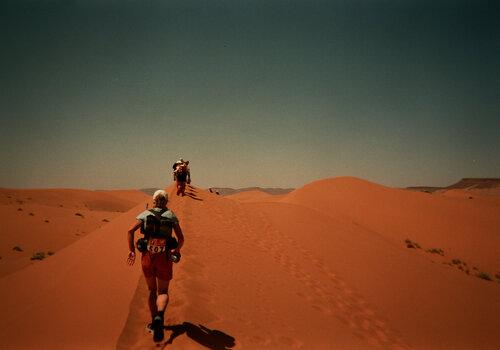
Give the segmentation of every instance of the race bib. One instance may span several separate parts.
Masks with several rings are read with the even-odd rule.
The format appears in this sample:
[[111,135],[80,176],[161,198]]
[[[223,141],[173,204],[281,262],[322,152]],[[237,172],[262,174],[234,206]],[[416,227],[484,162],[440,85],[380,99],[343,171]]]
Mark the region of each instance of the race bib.
[[148,251],[154,254],[159,253],[165,252],[166,250],[166,239],[164,239],[152,238],[148,240],[148,245],[147,247]]

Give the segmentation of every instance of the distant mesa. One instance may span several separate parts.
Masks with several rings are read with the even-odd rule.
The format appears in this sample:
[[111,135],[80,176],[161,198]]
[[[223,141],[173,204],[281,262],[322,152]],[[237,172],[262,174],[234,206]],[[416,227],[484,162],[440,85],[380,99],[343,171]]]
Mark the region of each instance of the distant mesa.
[[293,188],[270,188],[252,187],[240,188],[236,189],[230,188],[226,188],[212,187],[208,190],[213,193],[219,192],[217,193],[223,196],[232,195],[237,193],[251,191],[259,191],[264,192],[268,194],[275,195],[280,195],[287,194],[293,191]]
[[446,189],[480,189],[495,188],[500,187],[500,178],[464,178],[456,183],[450,186],[446,187]]
[[500,178],[464,178],[456,183],[449,186],[443,187],[416,186],[411,187],[407,187],[406,189],[416,191],[431,193],[441,190],[462,189],[468,190],[475,189],[483,189],[500,188]]

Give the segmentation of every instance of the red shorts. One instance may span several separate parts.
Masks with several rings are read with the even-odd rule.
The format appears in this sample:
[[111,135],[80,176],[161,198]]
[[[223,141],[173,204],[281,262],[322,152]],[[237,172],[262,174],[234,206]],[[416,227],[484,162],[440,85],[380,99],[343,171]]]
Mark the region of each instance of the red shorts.
[[159,279],[164,280],[170,281],[173,276],[173,267],[172,269],[173,262],[167,258],[167,253],[165,252],[155,254],[148,252],[144,252],[141,259],[143,272],[146,278],[155,277]]

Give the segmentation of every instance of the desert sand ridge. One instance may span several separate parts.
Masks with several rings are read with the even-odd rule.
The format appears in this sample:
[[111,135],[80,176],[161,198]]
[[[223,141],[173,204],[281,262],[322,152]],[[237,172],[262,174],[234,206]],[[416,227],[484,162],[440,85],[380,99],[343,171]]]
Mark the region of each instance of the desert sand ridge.
[[260,201],[264,202],[269,201],[275,201],[279,199],[284,197],[286,195],[274,195],[258,190],[251,190],[239,192],[225,196],[226,198],[236,200],[240,202],[251,202]]
[[280,201],[306,206],[338,219],[353,223],[377,233],[398,244],[408,238],[423,244],[427,247],[445,247],[457,258],[461,258],[475,263],[494,272],[500,271],[500,260],[498,256],[500,245],[500,235],[498,235],[500,202],[499,197],[487,202],[467,198],[452,198],[442,195],[438,196],[386,187],[355,178],[347,177],[338,177],[314,182],[292,192]]
[[121,214],[149,198],[142,192],[135,190],[124,190],[98,191],[71,189],[0,189],[0,230],[2,234],[0,238],[0,278],[23,268],[33,263],[30,258],[41,254],[46,257],[55,253],[96,229],[105,225]]
[[1,349],[31,349],[35,348],[58,349],[110,349],[115,348],[117,338],[122,328],[128,312],[128,305],[137,286],[140,274],[140,267],[130,268],[124,264],[127,249],[125,240],[126,232],[138,212],[144,209],[145,201],[103,227],[91,233],[47,259],[0,279],[0,315],[0,339]]
[[[251,194],[243,201],[219,196],[194,187],[189,188],[186,197],[171,196],[170,206],[178,215],[186,237],[182,261],[176,265],[170,291],[171,299],[165,318],[167,327],[165,341],[157,346],[143,329],[150,318],[146,303],[147,290],[138,265],[131,268],[126,265],[126,231],[138,213],[144,209],[144,202],[50,258],[0,280],[1,295],[0,346],[10,349],[54,348],[181,349],[438,349],[498,349],[500,345],[500,284],[496,281],[486,281],[442,263],[447,259],[458,257],[491,270],[498,265],[498,259],[490,253],[500,248],[493,227],[499,227],[496,208],[491,209],[491,203],[392,189],[354,178],[337,178],[317,181],[280,198],[263,202],[258,194],[252,202]],[[446,253],[444,257],[405,247],[404,238],[410,238],[426,248],[439,243]],[[19,329],[29,329],[30,337],[18,337]]]
[[[336,210],[330,199],[342,192],[347,203],[355,203],[365,197],[372,207],[382,199],[393,202],[390,207],[412,200],[421,201],[423,194],[391,189],[354,178],[340,178],[314,182],[280,200],[263,202],[257,193],[254,201],[242,202],[191,187],[186,198],[173,198],[171,204],[180,218],[186,233],[186,242],[183,261],[176,267],[171,288],[172,301],[166,315],[167,332],[164,346],[173,349],[300,349],[469,349],[473,348],[496,349],[500,343],[500,336],[496,331],[500,312],[499,284],[474,277],[443,264],[431,254],[410,249],[392,232],[376,231],[368,225],[364,226]],[[141,330],[149,318],[145,302],[147,294],[144,284],[140,284],[132,302],[128,320],[118,342],[118,349],[154,349],[151,341]],[[455,199],[445,198],[439,204],[453,203]],[[488,245],[479,237],[481,249]],[[364,211],[359,211],[359,221]],[[461,215],[451,215],[454,220]],[[410,192],[410,197],[401,194]]]

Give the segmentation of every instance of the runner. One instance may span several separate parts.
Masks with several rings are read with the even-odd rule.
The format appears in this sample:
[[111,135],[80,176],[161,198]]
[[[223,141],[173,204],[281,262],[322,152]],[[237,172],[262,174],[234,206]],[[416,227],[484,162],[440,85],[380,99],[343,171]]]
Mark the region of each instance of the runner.
[[[164,190],[158,190],[153,194],[154,208],[145,211],[137,216],[137,222],[128,230],[128,239],[129,251],[127,263],[133,265],[136,257],[134,241],[134,234],[139,228],[145,236],[137,241],[137,248],[142,254],[141,260],[143,272],[150,292],[148,302],[152,320],[148,326],[153,332],[153,338],[157,343],[164,338],[164,315],[169,299],[168,291],[170,282],[173,276],[172,262],[178,262],[181,256],[180,250],[184,242],[184,237],[177,218],[173,212],[167,208],[168,196]],[[172,236],[172,229],[177,239]]]
[[175,194],[183,196],[185,195],[186,182],[189,185],[191,181],[189,166],[188,168],[189,161],[183,162],[185,161],[183,161],[176,166],[174,173],[174,181],[176,181],[177,193]]

